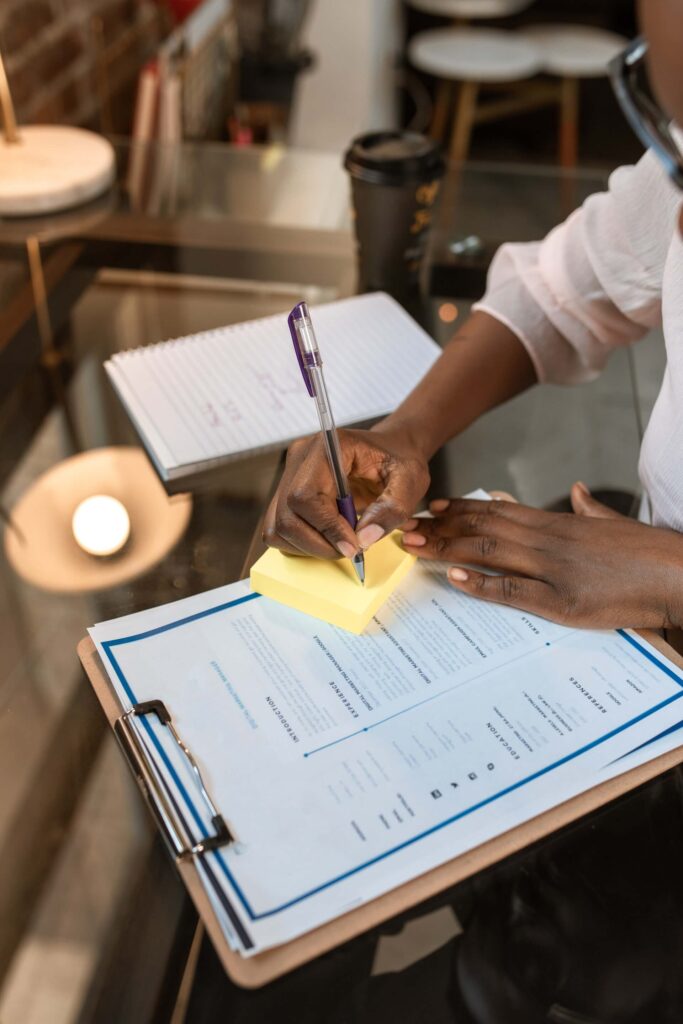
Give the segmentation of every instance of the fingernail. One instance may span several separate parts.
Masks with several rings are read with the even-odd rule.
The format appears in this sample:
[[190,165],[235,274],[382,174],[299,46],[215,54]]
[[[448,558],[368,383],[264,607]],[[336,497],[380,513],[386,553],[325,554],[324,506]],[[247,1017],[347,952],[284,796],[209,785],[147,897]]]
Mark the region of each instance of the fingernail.
[[415,519],[412,519],[405,522],[405,523],[397,528],[405,533],[413,531],[417,528],[419,524],[419,520]]
[[581,481],[577,481],[576,486],[585,496],[590,496],[590,492],[587,486]]
[[448,509],[450,505],[450,500],[444,499],[438,499],[430,502],[429,507],[432,512],[442,512]]
[[357,553],[357,551],[351,543],[346,541],[340,541],[337,545],[339,552],[345,557],[352,560]]
[[467,581],[468,577],[468,573],[464,569],[457,567],[451,567],[448,571],[448,577],[451,581],[458,582],[463,582]]
[[360,530],[357,535],[358,542],[363,550],[366,550],[384,536],[385,531],[379,524],[371,523]]
[[418,533],[411,533],[405,533],[402,539],[404,545],[418,547],[424,546],[426,543],[426,537]]

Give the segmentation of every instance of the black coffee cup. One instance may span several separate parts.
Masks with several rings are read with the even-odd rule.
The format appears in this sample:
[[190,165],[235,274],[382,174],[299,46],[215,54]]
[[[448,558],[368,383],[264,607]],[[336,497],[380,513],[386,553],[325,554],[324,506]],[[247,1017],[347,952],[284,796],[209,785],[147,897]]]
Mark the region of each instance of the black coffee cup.
[[345,156],[344,165],[351,175],[358,259],[358,292],[385,290],[400,301],[410,300],[418,291],[421,266],[425,251],[433,208],[445,170],[445,163],[439,145],[425,136],[405,131],[377,131],[355,137]]

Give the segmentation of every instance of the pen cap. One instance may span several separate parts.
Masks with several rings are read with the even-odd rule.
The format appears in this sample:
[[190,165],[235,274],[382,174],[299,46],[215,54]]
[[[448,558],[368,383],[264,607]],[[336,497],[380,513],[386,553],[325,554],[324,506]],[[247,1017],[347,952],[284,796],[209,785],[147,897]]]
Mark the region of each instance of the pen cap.
[[298,362],[309,394],[313,398],[314,392],[308,369],[309,367],[322,365],[321,359],[307,304],[301,301],[290,313],[288,319],[288,324]]

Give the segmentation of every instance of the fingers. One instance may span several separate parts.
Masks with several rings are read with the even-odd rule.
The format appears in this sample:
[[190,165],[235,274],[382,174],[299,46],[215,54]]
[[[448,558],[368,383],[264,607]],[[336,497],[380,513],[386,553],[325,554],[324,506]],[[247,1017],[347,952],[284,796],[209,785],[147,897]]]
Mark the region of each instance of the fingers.
[[[433,517],[444,517],[451,506],[451,499],[435,499],[429,503],[429,510]],[[408,520],[396,527],[403,532],[411,532],[419,529],[420,524],[424,522],[426,516],[422,515]],[[492,499],[506,501],[514,504],[518,504],[517,499],[508,492],[495,490],[490,492]]]
[[338,558],[341,553],[307,523],[286,509],[278,509],[280,498],[277,494],[273,499],[264,518],[262,538],[269,546],[277,548],[288,554],[297,555],[312,555],[328,559]]
[[426,465],[415,459],[396,459],[390,458],[383,470],[385,486],[379,497],[366,508],[359,522],[357,530],[358,541],[365,550],[382,537],[408,520],[429,485],[429,475]]
[[[491,570],[526,575],[540,576],[543,571],[543,564],[539,553],[529,545],[503,539],[490,534],[473,537],[449,537],[437,534],[431,537],[407,533],[403,538],[404,548],[422,559],[445,561],[468,565],[476,565]],[[415,542],[411,538],[419,538]]]
[[453,568],[448,571],[448,579],[456,589],[471,596],[552,618],[555,608],[556,596],[551,586],[541,581],[512,575],[498,576],[488,576],[474,571]]
[[488,544],[492,553],[497,542],[505,542],[533,549],[539,546],[542,533],[538,528],[532,528],[504,514],[491,514],[487,508],[487,503],[477,504],[477,511],[460,514],[453,513],[438,515],[433,518],[414,518],[403,525],[408,528],[404,536],[404,542],[409,546],[419,546],[434,557],[450,558],[451,545],[458,538],[476,538],[480,543]]
[[263,536],[267,543],[290,553],[311,554],[322,558],[351,557],[362,547],[366,549],[410,516],[430,483],[426,464],[417,458],[393,454],[385,449],[367,432],[345,431],[340,434],[345,469],[352,485],[368,504],[355,531],[338,511],[336,491],[322,442],[319,438],[296,442],[290,448],[281,484],[264,520]]
[[359,549],[354,530],[338,512],[333,481],[320,439],[315,438],[295,442],[289,449],[283,478],[264,518],[263,539],[269,545],[291,554],[307,554],[328,559],[337,558],[341,555],[352,557]]
[[268,546],[275,547],[289,554],[294,554],[298,553],[298,549],[292,548],[283,538],[279,537],[275,526],[276,512],[278,501],[278,495],[276,494],[271,501],[267,510],[264,516],[262,527],[262,539]]
[[618,513],[599,502],[592,496],[586,485],[581,482],[577,482],[572,487],[570,496],[572,507],[575,514],[591,518],[614,519],[621,519],[625,518]]
[[455,498],[451,499],[439,499],[430,503],[429,510],[437,520],[451,519],[462,517],[478,517],[478,521],[483,521],[489,518],[509,521],[536,528],[546,523],[551,519],[553,514],[520,504],[514,500],[500,499],[489,501],[474,499]]

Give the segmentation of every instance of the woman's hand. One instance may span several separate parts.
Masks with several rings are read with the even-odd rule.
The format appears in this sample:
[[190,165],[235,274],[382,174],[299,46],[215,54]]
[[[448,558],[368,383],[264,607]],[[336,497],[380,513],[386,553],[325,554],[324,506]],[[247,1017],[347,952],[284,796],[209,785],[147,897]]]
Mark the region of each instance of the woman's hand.
[[263,539],[269,544],[291,554],[309,554],[324,558],[352,557],[361,548],[366,549],[413,514],[429,483],[427,459],[405,433],[379,428],[371,431],[341,430],[339,436],[345,469],[360,518],[356,533],[338,512],[334,485],[321,438],[317,436],[295,442],[289,449],[281,483],[264,519]]
[[[575,515],[545,512],[506,501],[485,502],[462,499],[432,502],[433,520],[414,519],[404,525],[404,547],[420,557],[457,563],[469,568],[452,567],[447,574],[450,581],[461,592],[535,613],[561,623],[593,628],[671,628],[683,625],[683,535],[670,530],[654,528],[616,514],[594,500],[583,484],[575,484],[571,494]],[[468,566],[491,570],[501,575],[488,576]]]

